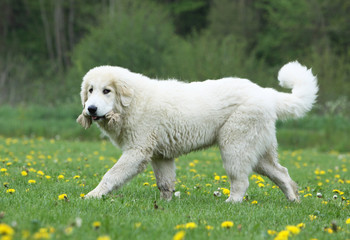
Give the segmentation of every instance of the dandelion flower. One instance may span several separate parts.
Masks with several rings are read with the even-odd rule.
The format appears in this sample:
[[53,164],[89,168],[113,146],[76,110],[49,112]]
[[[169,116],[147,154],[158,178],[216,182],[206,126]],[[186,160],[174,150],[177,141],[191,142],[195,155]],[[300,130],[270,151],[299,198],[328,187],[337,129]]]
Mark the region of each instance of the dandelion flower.
[[70,226],[64,229],[64,233],[67,235],[71,235],[73,231],[74,230],[72,226]]
[[107,235],[102,235],[104,236],[100,236],[96,239],[99,240],[111,240],[111,238]]
[[350,218],[349,217],[346,221],[346,224],[350,224]]
[[178,224],[180,225],[176,225],[175,228],[175,229],[179,230],[180,229],[184,229],[185,227],[185,225],[184,224]]
[[37,173],[38,175],[42,176],[46,175],[41,171],[39,170]]
[[309,215],[309,219],[312,221],[316,219],[318,217],[314,215]]
[[2,223],[0,223],[0,236],[10,236],[14,235],[14,230],[9,225]]
[[62,194],[58,196],[59,201],[60,200],[63,200],[68,199],[67,194]]
[[75,179],[79,179],[81,177],[78,175],[76,175],[72,178]]
[[147,182],[143,183],[143,186],[149,186],[149,184],[150,183]]
[[140,228],[142,224],[141,222],[137,222],[134,224],[135,228]]
[[94,221],[92,225],[94,229],[99,229],[101,227],[101,223],[102,222],[96,221],[95,222]]
[[221,223],[221,227],[224,228],[228,228],[226,229],[233,227],[234,225],[235,224],[231,221],[225,221]]
[[222,190],[223,194],[229,196],[230,194],[230,190],[225,188],[222,188]]
[[216,176],[213,178],[217,181],[219,181],[220,180],[220,176]]
[[0,172],[7,172],[7,169],[6,168],[2,168],[1,167]]
[[208,230],[213,230],[215,228],[213,226],[207,225],[204,227]]
[[183,240],[185,237],[185,233],[186,235],[185,231],[181,231],[177,232],[173,237],[173,240]]
[[180,198],[181,194],[181,192],[180,191],[176,191],[174,194],[175,197]]
[[267,233],[272,236],[277,234],[278,233],[274,230],[268,230]]
[[9,189],[7,190],[6,191],[6,192],[11,194],[14,193],[15,193],[15,189]]
[[22,171],[21,174],[23,176],[27,176],[28,175],[27,171]]
[[32,180],[28,180],[28,183],[31,184],[35,184],[36,182],[37,181],[30,179]]
[[186,229],[192,229],[197,228],[197,224],[193,222],[188,222],[190,223],[186,223],[185,226]]
[[294,235],[296,235],[300,233],[300,228],[299,228],[296,226],[289,225],[287,226],[286,227],[287,232],[288,231]]
[[58,179],[64,179],[64,175],[60,175],[59,174]]
[[277,236],[273,239],[276,240],[288,240],[289,232],[290,231],[284,230],[280,232],[277,234]]
[[297,224],[297,227],[301,229],[301,228],[305,228],[305,224],[304,223],[301,223]]
[[251,202],[251,204],[255,204],[259,203],[255,200]]

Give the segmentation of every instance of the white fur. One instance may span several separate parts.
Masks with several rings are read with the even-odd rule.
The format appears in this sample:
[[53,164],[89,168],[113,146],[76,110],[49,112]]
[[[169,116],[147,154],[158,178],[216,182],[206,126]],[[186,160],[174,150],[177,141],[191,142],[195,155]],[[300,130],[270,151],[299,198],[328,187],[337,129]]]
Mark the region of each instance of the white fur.
[[[147,164],[151,162],[162,197],[166,199],[171,199],[175,184],[175,169],[174,158],[184,154],[216,144],[220,149],[224,165],[231,182],[231,192],[227,202],[241,202],[249,185],[248,176],[252,171],[267,176],[279,186],[289,200],[293,201],[298,200],[297,187],[288,174],[287,169],[278,164],[277,153],[277,143],[275,135],[275,121],[279,118],[299,117],[309,110],[316,99],[317,87],[316,79],[309,70],[295,61],[282,67],[279,73],[280,85],[292,88],[292,94],[278,92],[272,89],[262,88],[246,79],[234,78],[225,78],[218,80],[209,80],[202,82],[184,83],[173,80],[162,81],[150,79],[140,74],[133,73],[126,69],[118,67],[104,66],[94,68],[85,75],[82,85],[81,97],[86,110],[91,105],[96,105],[100,117],[112,109],[121,116],[117,126],[109,127],[104,118],[96,122],[102,131],[110,138],[113,143],[121,148],[123,153],[120,159],[105,175],[97,187],[89,193],[86,197],[99,197],[122,186],[125,182],[144,170]],[[106,95],[101,93],[106,88],[111,89],[110,93]],[[89,86],[95,89],[92,94],[88,94]]]

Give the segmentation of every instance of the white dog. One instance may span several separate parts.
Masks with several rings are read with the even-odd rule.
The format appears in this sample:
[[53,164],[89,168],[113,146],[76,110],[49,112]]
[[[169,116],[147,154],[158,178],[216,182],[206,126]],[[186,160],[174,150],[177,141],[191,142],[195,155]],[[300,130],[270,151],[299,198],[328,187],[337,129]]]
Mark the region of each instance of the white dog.
[[192,151],[205,148],[215,144],[219,146],[224,166],[231,182],[230,195],[226,202],[241,202],[249,185],[248,176],[253,171],[268,177],[279,187],[290,201],[298,201],[297,185],[290,177],[287,169],[278,163],[277,144],[275,133],[275,123],[277,119],[297,118],[302,116],[311,109],[318,91],[317,80],[310,70],[296,62],[290,62],[281,68],[278,77],[281,86],[292,89],[292,93],[281,93],[273,89],[263,88],[245,79],[235,78],[226,78],[201,82],[184,83],[173,80],[161,81],[152,79],[120,67],[104,66],[93,68],[84,76],[81,89],[81,97],[84,108],[77,121],[86,128],[94,121],[116,146],[122,148],[123,154],[116,164],[108,171],[95,189],[88,193],[85,197],[100,197],[119,187],[146,168],[147,164],[151,162],[162,198],[170,200],[175,189],[175,169],[174,158]]

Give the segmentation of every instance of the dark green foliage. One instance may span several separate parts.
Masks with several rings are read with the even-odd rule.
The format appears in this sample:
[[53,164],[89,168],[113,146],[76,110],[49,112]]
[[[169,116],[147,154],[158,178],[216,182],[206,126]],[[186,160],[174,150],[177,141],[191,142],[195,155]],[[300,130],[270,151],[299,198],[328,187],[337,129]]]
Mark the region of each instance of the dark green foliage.
[[209,78],[213,79],[228,76],[236,76],[248,78],[262,86],[277,88],[276,78],[278,69],[288,61],[297,60],[313,69],[318,78],[320,89],[318,101],[323,106],[344,96],[350,96],[350,23],[349,18],[350,2],[338,0],[304,1],[292,0],[271,1],[242,0],[170,0],[166,1],[154,0],[137,0],[133,1],[121,0],[59,0],[55,1],[35,0],[30,1],[16,0],[5,0],[0,3],[2,11],[0,15],[0,103],[15,104],[29,104],[33,103],[53,106],[66,103],[75,103],[79,105],[79,88],[82,77],[90,67],[107,64],[125,67],[152,77],[165,78],[173,77],[186,81],[201,81]]

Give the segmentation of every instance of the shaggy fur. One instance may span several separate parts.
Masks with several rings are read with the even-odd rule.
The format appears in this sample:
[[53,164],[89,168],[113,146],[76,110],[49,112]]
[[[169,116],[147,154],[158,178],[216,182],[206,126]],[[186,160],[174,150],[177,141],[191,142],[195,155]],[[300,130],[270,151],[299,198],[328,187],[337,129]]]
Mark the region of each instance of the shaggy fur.
[[291,62],[282,67],[278,75],[281,86],[292,89],[292,93],[284,93],[268,88],[262,88],[246,79],[234,78],[225,78],[218,80],[209,80],[202,82],[184,83],[173,80],[161,81],[152,79],[120,67],[104,66],[93,68],[84,77],[81,90],[81,97],[84,108],[82,115],[76,120],[86,129],[94,121],[116,146],[120,147],[123,153],[120,159],[105,175],[96,188],[86,195],[86,197],[100,197],[121,186],[137,174],[143,171],[148,163],[152,164],[161,197],[170,200],[175,187],[175,169],[174,158],[192,151],[205,148],[215,144],[219,146],[224,166],[231,183],[230,195],[226,202],[241,202],[249,185],[248,176],[253,171],[268,177],[279,187],[290,201],[298,201],[297,185],[290,177],[286,168],[278,164],[277,143],[275,133],[275,123],[277,119],[297,118],[302,116],[312,108],[318,90],[316,77],[305,67],[296,62]]

